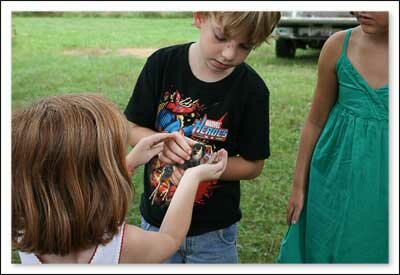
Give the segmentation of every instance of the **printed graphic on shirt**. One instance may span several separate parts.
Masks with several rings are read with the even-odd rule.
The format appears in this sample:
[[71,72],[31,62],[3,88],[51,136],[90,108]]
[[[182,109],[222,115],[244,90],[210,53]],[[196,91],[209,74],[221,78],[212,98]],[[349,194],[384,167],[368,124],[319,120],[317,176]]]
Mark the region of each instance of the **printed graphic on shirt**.
[[[211,120],[207,118],[207,114],[201,115],[208,108],[200,104],[199,100],[194,100],[189,97],[184,97],[182,93],[177,90],[171,89],[165,92],[159,105],[155,125],[156,129],[161,132],[179,132],[188,137],[199,142],[192,149],[192,158],[182,165],[174,165],[163,163],[157,156],[150,162],[149,177],[152,189],[152,192],[149,197],[152,204],[163,206],[168,206],[176,190],[178,183],[174,182],[174,172],[177,176],[176,168],[186,169],[200,164],[206,162],[215,150],[214,141],[225,141],[229,133],[228,129],[221,128],[223,121],[227,115],[227,112],[218,120]],[[217,180],[200,183],[198,189],[195,199],[195,207],[204,204],[208,198],[212,196],[213,189],[216,188]]]
[[228,133],[228,129],[225,129],[221,127],[223,121],[226,115],[226,112],[218,121],[210,120],[207,119],[207,115],[205,114],[203,118],[200,120],[196,119],[194,128],[193,129],[192,136],[195,137],[202,139],[221,141],[225,141],[227,137]]

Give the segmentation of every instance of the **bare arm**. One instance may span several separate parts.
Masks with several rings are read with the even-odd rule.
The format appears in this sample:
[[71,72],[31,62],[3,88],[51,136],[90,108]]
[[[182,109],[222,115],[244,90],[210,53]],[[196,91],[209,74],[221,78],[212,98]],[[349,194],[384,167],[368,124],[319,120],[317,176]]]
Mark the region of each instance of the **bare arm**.
[[[257,160],[253,161],[247,160],[239,156],[235,156],[233,157],[229,157],[227,162],[227,166],[224,172],[219,179],[227,181],[246,180],[253,179],[259,176],[264,166],[264,160]],[[178,185],[184,171],[183,169],[175,169],[171,179],[174,184]]]
[[131,146],[135,146],[139,141],[141,138],[146,137],[157,133],[159,133],[155,131],[145,127],[143,127],[131,122],[129,122],[129,133],[128,142]]
[[[190,158],[191,147],[196,142],[176,132],[173,133],[170,133],[175,137],[165,141],[163,151],[161,155],[159,156],[161,160],[167,163],[182,163]],[[131,146],[135,146],[141,138],[156,134],[158,132],[148,128],[140,126],[129,121],[129,135],[128,142]]]
[[317,84],[315,89],[311,107],[301,132],[300,143],[296,163],[291,195],[288,202],[287,209],[287,223],[295,223],[298,219],[303,207],[305,187],[308,181],[308,176],[311,158],[313,152],[318,139],[330,112],[337,99],[337,88],[336,63],[341,53],[344,36],[344,31],[331,36],[325,44],[321,52],[318,63],[318,77]]
[[160,232],[149,232],[128,224],[126,229],[121,257],[121,263],[140,263],[163,262],[175,252],[183,241],[190,225],[194,201],[199,182],[206,180],[210,180],[219,178],[226,167],[227,157],[227,152],[224,150],[219,150],[217,157],[217,163],[209,164],[214,160],[210,158],[210,163],[200,165],[196,167],[187,169],[185,172],[169,206],[160,228]]
[[170,257],[178,249],[186,234],[190,225],[193,207],[194,199],[199,182],[193,175],[185,173],[175,193],[164,219],[159,232],[146,231],[135,226],[127,224],[121,257],[121,263],[161,263]]
[[239,156],[235,156],[230,158],[229,156],[227,166],[225,170],[220,179],[223,180],[233,181],[238,180],[244,180],[256,178],[261,172],[263,168],[264,164],[264,160],[257,160],[253,161],[247,160]]
[[[239,156],[235,156],[233,157],[229,157],[226,169],[220,179],[225,180],[231,181],[238,180],[243,180],[256,178],[261,172],[263,168],[264,164],[264,160],[257,160],[253,161],[247,160]],[[182,163],[184,159],[179,158],[177,154],[173,154],[173,151],[178,152],[182,155],[186,155],[186,161],[190,154],[185,153],[191,148],[187,146],[189,139],[185,139],[186,143],[182,140],[165,147],[164,150],[163,155],[160,156],[162,161],[173,163],[179,162]],[[131,122],[130,121],[129,126],[130,131],[128,143],[132,146],[136,145],[141,138],[156,134],[157,132],[148,128],[140,126]],[[178,140],[177,136],[174,140]],[[167,160],[172,159],[169,161]]]

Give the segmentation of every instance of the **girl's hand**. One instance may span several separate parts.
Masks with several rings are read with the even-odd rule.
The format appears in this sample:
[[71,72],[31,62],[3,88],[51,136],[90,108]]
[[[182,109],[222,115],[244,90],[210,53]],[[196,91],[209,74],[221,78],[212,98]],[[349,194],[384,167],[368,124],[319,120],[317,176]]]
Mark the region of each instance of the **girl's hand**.
[[296,224],[296,223],[299,219],[304,203],[305,192],[303,188],[301,188],[293,187],[290,197],[287,204],[287,221],[288,225],[292,224]]
[[212,180],[219,179],[225,170],[227,164],[228,154],[225,149],[222,149],[215,153],[208,159],[206,163],[198,165],[198,166],[185,170],[185,174],[188,173],[194,174],[199,181],[200,182]]
[[183,164],[185,161],[190,159],[191,151],[192,146],[197,142],[189,138],[178,132],[171,133],[172,137],[165,140],[163,149],[159,156],[159,159],[164,162],[170,164]]
[[170,133],[159,133],[140,139],[140,140],[126,157],[126,162],[129,174],[136,168],[136,167],[146,163],[151,160],[154,156],[158,154],[162,151],[164,147],[163,142],[167,139],[175,139],[174,135]]

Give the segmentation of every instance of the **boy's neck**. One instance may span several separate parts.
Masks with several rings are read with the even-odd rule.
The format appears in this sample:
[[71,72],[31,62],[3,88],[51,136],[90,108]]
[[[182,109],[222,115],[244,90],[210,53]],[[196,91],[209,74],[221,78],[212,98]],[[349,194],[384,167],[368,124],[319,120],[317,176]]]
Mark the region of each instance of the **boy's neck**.
[[215,82],[219,81],[223,79],[229,75],[234,71],[235,67],[229,69],[224,71],[218,72],[213,70],[208,67],[201,53],[198,42],[197,42],[190,45],[188,59],[190,68],[194,76],[200,80],[206,82]]

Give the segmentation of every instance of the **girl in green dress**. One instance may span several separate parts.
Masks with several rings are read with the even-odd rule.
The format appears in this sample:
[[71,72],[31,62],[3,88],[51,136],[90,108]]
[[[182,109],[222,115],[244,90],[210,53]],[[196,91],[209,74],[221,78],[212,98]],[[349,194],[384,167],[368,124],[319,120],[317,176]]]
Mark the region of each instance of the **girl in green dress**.
[[277,262],[282,263],[388,263],[388,29],[388,12],[353,12],[360,24],[357,28],[336,33],[329,38],[322,49],[318,64],[318,79],[311,108],[302,131],[292,190],[287,206],[287,220],[289,228],[282,242]]

